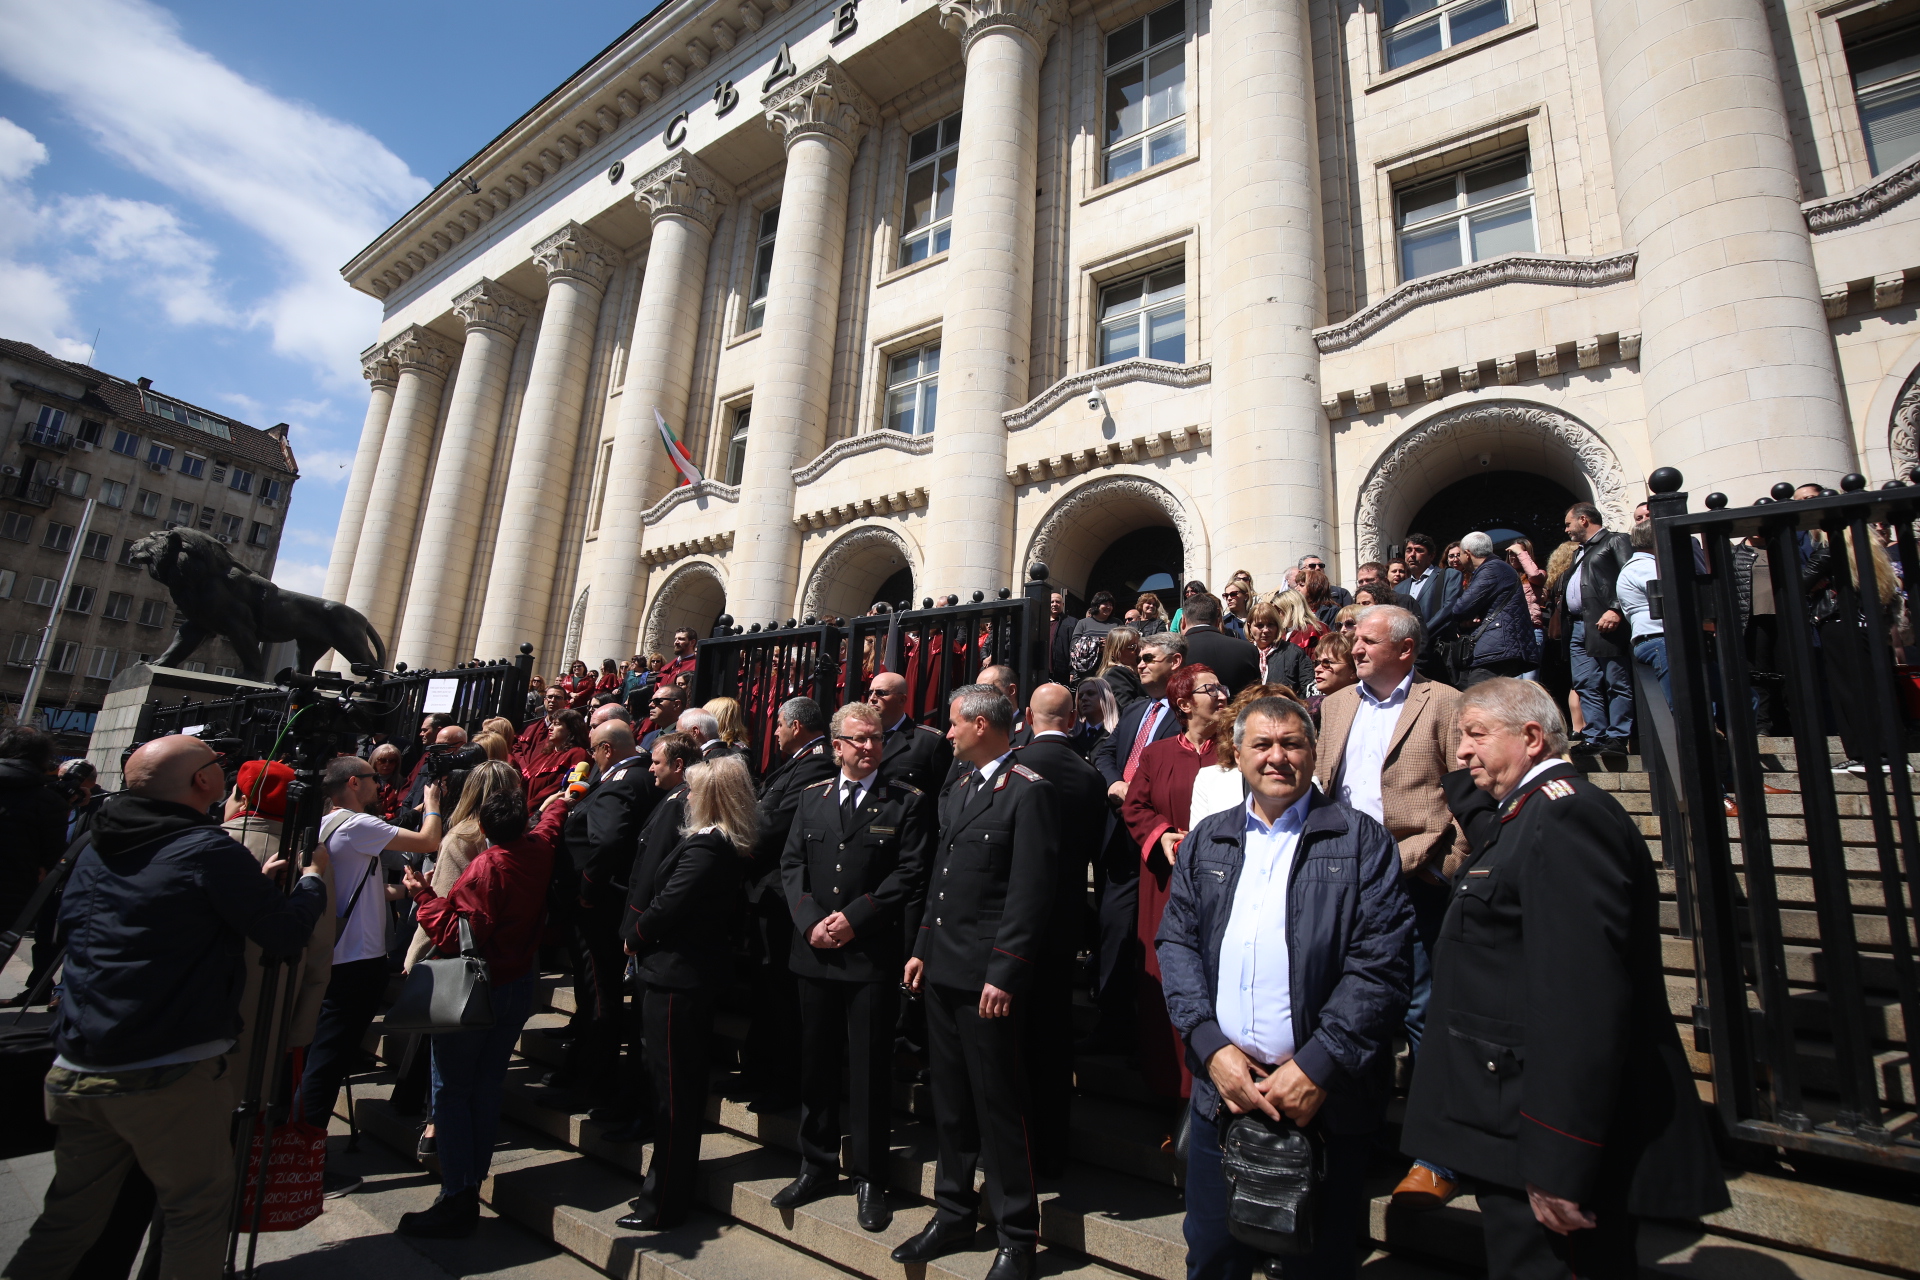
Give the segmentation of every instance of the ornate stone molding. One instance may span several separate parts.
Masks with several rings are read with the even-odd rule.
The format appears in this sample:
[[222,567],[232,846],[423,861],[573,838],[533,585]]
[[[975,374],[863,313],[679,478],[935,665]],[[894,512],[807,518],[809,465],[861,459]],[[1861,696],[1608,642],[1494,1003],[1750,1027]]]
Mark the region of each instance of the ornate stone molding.
[[801,531],[838,526],[866,516],[880,516],[926,507],[929,500],[928,490],[923,486],[908,490],[894,491],[826,508],[800,512],[792,520]]
[[1908,378],[1897,399],[1891,417],[1889,445],[1894,471],[1894,478],[1904,479],[1913,468],[1920,465],[1920,369]]
[[413,372],[443,380],[454,368],[459,358],[461,348],[432,331],[416,325],[408,328],[391,340],[387,346],[400,373]]
[[1596,501],[1610,528],[1625,529],[1631,525],[1626,479],[1615,453],[1589,426],[1556,409],[1532,402],[1496,401],[1467,403],[1433,417],[1396,440],[1375,463],[1362,486],[1356,512],[1360,562],[1385,559],[1387,539],[1380,527],[1384,505],[1408,473],[1425,465],[1430,451],[1459,435],[1476,433],[1489,426],[1514,428],[1547,437],[1561,449],[1572,454],[1591,485]]
[[1185,507],[1171,491],[1149,479],[1129,475],[1104,477],[1087,483],[1067,494],[1043,516],[1031,538],[1022,564],[1041,562],[1051,565],[1058,563],[1062,540],[1073,535],[1089,508],[1112,503],[1116,498],[1142,500],[1158,508],[1167,515],[1190,557],[1201,544]]
[[603,239],[576,223],[571,222],[542,240],[533,251],[533,261],[545,271],[549,281],[567,279],[585,284],[597,291],[603,291],[621,260],[620,252]]
[[655,219],[665,216],[683,216],[699,224],[711,233],[715,227],[720,209],[726,204],[731,185],[724,182],[690,152],[680,150],[634,182],[635,197]]
[[1140,358],[1102,366],[1060,379],[1027,404],[1002,414],[1003,423],[1010,432],[1033,425],[1065,401],[1086,395],[1092,389],[1109,387],[1131,382],[1142,382],[1179,388],[1187,388],[1210,382],[1211,365],[1207,362],[1184,365]]
[[828,593],[844,579],[857,560],[877,547],[896,553],[911,567],[914,561],[911,549],[899,534],[883,525],[868,525],[849,531],[832,542],[815,563],[803,594],[801,614],[818,616],[827,612],[826,603]]
[[469,332],[475,329],[487,329],[511,339],[517,338],[533,310],[532,304],[519,294],[488,278],[483,279],[454,297],[452,308],[454,314],[460,317]]
[[642,513],[643,525],[651,526],[656,524],[675,508],[685,502],[701,498],[715,498],[730,503],[737,503],[739,495],[738,487],[722,484],[711,479],[703,479],[699,484],[678,486]]
[[1109,441],[1097,446],[1011,464],[1005,474],[1015,486],[1067,478],[1098,467],[1147,461],[1209,447],[1211,442],[1211,426],[1188,425],[1126,440]]
[[789,149],[803,137],[821,137],[844,146],[849,153],[856,151],[863,134],[879,120],[878,108],[837,62],[831,58],[763,97],[768,128],[780,136]]
[[725,584],[718,570],[708,562],[696,561],[672,570],[653,595],[644,630],[646,651],[671,652],[671,636],[666,619],[674,610],[677,599],[695,585],[696,579],[717,589],[724,600]]
[[1869,221],[1907,201],[1920,191],[1920,155],[1851,192],[1803,204],[1803,215],[1810,231],[1815,234],[1832,232]]
[[718,553],[731,548],[735,535],[731,529],[720,533],[677,543],[645,548],[642,554],[642,561],[650,568],[676,562],[691,555],[703,553]]
[[891,449],[915,456],[923,456],[932,453],[933,441],[932,435],[914,436],[894,430],[880,430],[849,437],[834,443],[808,463],[791,471],[795,486],[805,486],[822,476],[840,461],[880,449]]
[[1595,287],[1633,279],[1638,251],[1630,250],[1598,258],[1565,257],[1534,254],[1513,254],[1407,281],[1383,298],[1340,323],[1315,330],[1316,345],[1323,354],[1351,348],[1390,323],[1420,306],[1510,283]]
[[1011,31],[1029,39],[1037,50],[1044,50],[1065,6],[1052,0],[942,0],[940,11],[941,25],[961,38],[964,58],[978,36],[995,31]]
[[377,344],[363,353],[361,358],[363,375],[373,388],[391,390],[397,383],[398,373],[397,362],[390,349],[391,344]]

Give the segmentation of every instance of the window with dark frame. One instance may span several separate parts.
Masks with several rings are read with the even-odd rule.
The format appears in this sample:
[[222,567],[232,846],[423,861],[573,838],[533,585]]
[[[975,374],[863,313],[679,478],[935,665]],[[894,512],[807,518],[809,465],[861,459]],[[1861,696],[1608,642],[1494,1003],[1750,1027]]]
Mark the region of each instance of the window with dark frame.
[[1178,0],[1106,35],[1105,148],[1103,181],[1112,182],[1186,153],[1185,107],[1187,27],[1183,0]]
[[142,600],[138,619],[139,625],[157,627],[163,625],[166,619],[168,606],[164,600]]
[[41,548],[63,553],[71,549],[75,532],[75,526],[49,521],[41,542]]
[[140,443],[140,438],[138,434],[121,429],[116,431],[114,441],[112,445],[112,452],[130,457],[137,457]]
[[117,669],[120,654],[115,648],[97,647],[92,651],[85,676],[91,679],[111,680]]
[[243,494],[251,494],[255,476],[252,472],[236,468],[230,472],[228,486],[231,490]]
[[222,514],[220,518],[221,536],[231,541],[237,541],[241,534],[245,523],[242,517],[229,514]]
[[77,583],[70,586],[64,608],[66,612],[81,614],[90,614],[97,592],[95,587]]
[[907,184],[902,220],[899,266],[906,266],[947,251],[951,243],[951,223],[958,143],[963,115],[957,112],[915,133],[909,138]]
[[746,319],[743,332],[757,330],[764,324],[766,299],[770,283],[773,256],[780,209],[778,204],[762,212],[759,221]]
[[728,440],[725,480],[728,485],[738,485],[743,475],[751,418],[751,406],[744,406],[735,410]]
[[105,532],[90,531],[85,536],[82,552],[83,557],[105,561],[112,549],[113,537]]
[[1381,18],[1388,69],[1398,68],[1508,24],[1510,19],[1506,0],[1398,0],[1382,0]]
[[128,593],[109,592],[102,613],[103,619],[111,621],[126,621],[130,616],[133,598]]
[[125,504],[127,486],[125,482],[109,481],[103,481],[99,500],[102,505],[116,509],[122,508]]
[[139,516],[150,518],[157,518],[159,514],[161,497],[159,492],[142,489],[137,492],[136,511]]
[[33,517],[17,512],[9,511],[0,516],[0,537],[21,542],[30,541],[34,521]]
[[174,454],[174,450],[157,442],[151,442],[148,447],[147,460],[150,466],[159,469],[165,469],[172,465]]
[[29,438],[32,443],[47,446],[57,445],[65,433],[66,412],[57,408],[43,405],[29,430]]
[[1099,363],[1104,365],[1141,357],[1176,363],[1186,362],[1185,331],[1184,260],[1104,287],[1100,291],[1099,339],[1100,347]]
[[179,464],[178,469],[181,474],[196,479],[204,478],[207,459],[191,454],[182,454]]
[[248,544],[257,547],[265,547],[271,544],[271,526],[261,522],[256,521],[252,523],[248,538]]
[[1878,175],[1900,166],[1920,153],[1920,22],[1893,31],[1871,32],[1848,44],[1846,54],[1872,173]]
[[1395,211],[1402,281],[1410,280],[1469,263],[1536,249],[1533,191],[1528,156],[1523,152],[1472,165],[1438,177],[1417,179],[1395,192]]

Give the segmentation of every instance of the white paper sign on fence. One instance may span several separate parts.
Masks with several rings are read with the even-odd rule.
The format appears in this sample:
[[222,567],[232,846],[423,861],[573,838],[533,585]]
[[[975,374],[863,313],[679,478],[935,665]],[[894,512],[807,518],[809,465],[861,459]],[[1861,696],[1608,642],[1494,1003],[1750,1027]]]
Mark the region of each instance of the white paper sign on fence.
[[429,679],[422,710],[423,714],[429,714],[454,711],[457,690],[460,682],[457,678]]

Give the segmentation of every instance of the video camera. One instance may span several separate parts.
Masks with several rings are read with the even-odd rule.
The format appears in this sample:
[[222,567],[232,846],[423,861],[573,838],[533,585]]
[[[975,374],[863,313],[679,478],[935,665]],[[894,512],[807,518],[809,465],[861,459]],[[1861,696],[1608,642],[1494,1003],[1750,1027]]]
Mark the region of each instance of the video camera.
[[488,759],[486,749],[480,745],[469,744],[457,747],[451,744],[435,743],[427,746],[423,769],[425,776],[431,781],[440,783],[442,788],[442,803],[450,810],[457,803],[466,780],[472,769]]

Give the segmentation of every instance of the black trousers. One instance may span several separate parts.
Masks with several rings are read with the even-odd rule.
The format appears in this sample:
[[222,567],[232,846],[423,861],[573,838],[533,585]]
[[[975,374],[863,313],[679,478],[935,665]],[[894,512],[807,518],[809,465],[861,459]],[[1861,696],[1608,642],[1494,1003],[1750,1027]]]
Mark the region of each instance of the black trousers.
[[1027,1076],[1022,1051],[1022,1019],[1017,1016],[983,1019],[977,1014],[980,993],[926,984],[924,990],[938,1159],[935,1183],[936,1218],[944,1222],[976,1221],[980,1197],[975,1188],[975,1169],[984,1166],[986,1195],[1002,1246],[1032,1246],[1037,1239],[1039,1219],[1028,1130]]
[[744,1073],[752,1087],[790,1095],[793,1080],[801,1074],[802,1016],[799,991],[790,964],[794,929],[791,915],[781,893],[769,889],[747,907],[756,961],[750,973],[749,1029],[742,1051]]
[[1594,1207],[1598,1226],[1564,1236],[1549,1230],[1535,1219],[1526,1191],[1484,1184],[1475,1186],[1487,1254],[1489,1280],[1632,1280],[1637,1276],[1637,1220],[1622,1207]]
[[646,1051],[655,1102],[653,1157],[640,1196],[671,1226],[684,1219],[694,1201],[708,1082],[714,1011],[714,993],[704,989],[678,990],[647,985],[643,988],[642,1009]]
[[620,1071],[620,1053],[627,1029],[624,984],[627,959],[618,932],[625,907],[623,903],[604,903],[576,909],[569,931],[569,950],[574,972],[575,1017],[572,1023],[576,1034],[567,1054],[568,1073],[579,1091],[594,1106],[633,1104],[633,1090],[624,1086]]
[[1073,983],[1076,955],[1056,947],[1042,952],[1037,963],[1023,1017],[1031,1122],[1031,1135],[1036,1169],[1045,1176],[1058,1176],[1069,1155],[1074,1078]]
[[1099,1036],[1132,1043],[1136,1024],[1134,1006],[1138,975],[1143,971],[1144,955],[1138,939],[1139,858],[1129,856],[1131,875],[1116,875],[1114,870],[1121,860],[1111,856],[1105,858],[1098,902],[1098,988],[1095,994],[1099,1013]]
[[318,1017],[315,1037],[308,1051],[301,1093],[301,1113],[309,1123],[325,1126],[331,1114],[342,1082],[351,1073],[388,981],[388,962],[385,955],[334,965]]
[[[884,1187],[887,1181],[891,1126],[891,1059],[898,1000],[898,983],[837,981],[804,977],[797,979],[801,1051],[800,1070],[801,1094],[800,1140],[803,1172],[833,1175],[840,1166],[841,1132],[851,1130],[850,1175]],[[845,1126],[842,1122],[842,1063],[847,1076]]]

